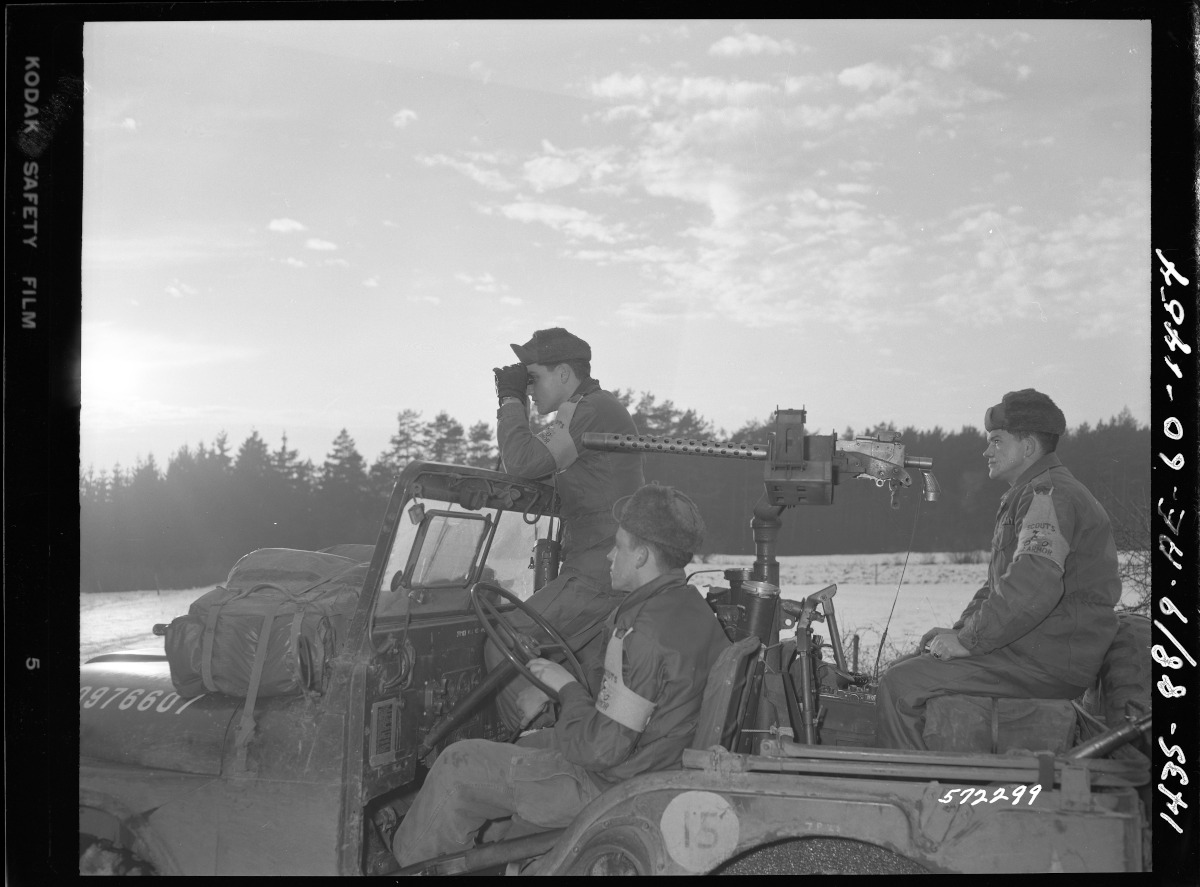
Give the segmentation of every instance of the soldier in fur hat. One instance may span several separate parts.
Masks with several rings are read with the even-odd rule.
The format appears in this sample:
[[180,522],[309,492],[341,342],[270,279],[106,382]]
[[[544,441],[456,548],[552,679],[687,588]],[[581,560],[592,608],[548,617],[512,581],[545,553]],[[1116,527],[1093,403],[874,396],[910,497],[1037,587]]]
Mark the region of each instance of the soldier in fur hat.
[[976,594],[952,628],[933,628],[923,637],[917,653],[893,665],[882,677],[877,695],[878,741],[882,747],[924,749],[924,707],[931,697],[955,694],[1002,698],[1074,699],[1092,684],[1118,627],[1114,608],[1121,595],[1116,548],[1108,516],[1090,492],[1063,466],[1054,450],[1067,425],[1063,413],[1048,396],[1030,388],[1008,393],[985,413],[988,477],[1005,481],[1010,487],[1002,497],[993,539],[988,581]]

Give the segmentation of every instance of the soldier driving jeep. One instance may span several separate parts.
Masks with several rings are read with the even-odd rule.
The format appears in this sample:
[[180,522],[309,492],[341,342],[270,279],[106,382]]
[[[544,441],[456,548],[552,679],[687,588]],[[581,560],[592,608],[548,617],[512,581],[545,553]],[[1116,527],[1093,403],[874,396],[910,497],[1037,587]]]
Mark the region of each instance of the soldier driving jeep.
[[686,584],[683,569],[703,541],[704,524],[695,503],[673,488],[651,484],[618,501],[611,512],[617,524],[616,541],[608,555],[612,588],[627,595],[605,621],[603,636],[607,639],[603,667],[588,668],[587,687],[559,664],[538,657],[527,664],[534,675],[559,695],[562,711],[553,728],[529,733],[513,745],[472,738],[452,744],[437,758],[422,789],[392,839],[393,852],[403,867],[471,846],[475,834],[487,821],[512,817],[507,836],[568,825],[580,810],[607,788],[641,773],[676,768],[696,729],[706,675],[729,640],[700,593]]

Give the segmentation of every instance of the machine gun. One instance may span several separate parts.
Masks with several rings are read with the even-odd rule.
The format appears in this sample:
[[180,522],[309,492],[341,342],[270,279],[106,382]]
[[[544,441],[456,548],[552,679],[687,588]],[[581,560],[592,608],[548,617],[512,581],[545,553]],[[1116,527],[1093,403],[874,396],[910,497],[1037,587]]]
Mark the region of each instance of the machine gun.
[[773,554],[783,509],[799,505],[830,505],[833,500],[833,487],[847,477],[873,480],[878,487],[889,486],[892,508],[898,508],[898,491],[913,484],[907,468],[918,468],[923,475],[925,500],[933,502],[940,497],[940,487],[932,472],[932,458],[908,455],[897,432],[881,432],[874,436],[861,436],[853,440],[838,440],[834,434],[823,436],[805,434],[806,409],[777,409],[767,445],[712,441],[629,434],[585,432],[582,439],[585,447],[601,451],[718,457],[765,462],[763,496],[755,506],[752,528],[756,551],[753,578],[778,585],[778,565]]
[[[610,433],[584,432],[582,439],[586,448],[614,452],[718,457],[765,462],[763,495],[754,508],[751,524],[756,560],[744,582],[732,580],[726,596],[710,597],[711,605],[739,611],[730,630],[759,636],[767,652],[760,669],[776,677],[791,664],[783,661],[780,648],[779,566],[774,554],[784,509],[797,505],[832,505],[834,486],[844,478],[863,478],[889,488],[892,508],[898,508],[898,491],[913,484],[908,468],[921,470],[926,501],[937,501],[941,489],[933,474],[931,457],[909,456],[896,431],[839,441],[834,434],[823,436],[805,434],[805,409],[777,409],[767,445]],[[788,610],[788,615],[797,620],[797,657],[804,664],[799,688],[782,683],[774,690],[767,681],[766,695],[778,699],[777,709],[787,709],[796,738],[814,743],[816,689],[809,654],[814,650],[810,625],[817,597],[830,619],[837,668],[843,672],[846,668],[832,615],[832,586],[815,595],[801,618]],[[758,743],[771,722],[770,707],[763,705],[752,718]],[[757,589],[757,594],[742,594],[746,582]]]
[[936,501],[941,489],[932,473],[932,458],[907,455],[898,432],[881,432],[874,436],[861,436],[853,440],[838,440],[835,435],[821,436],[805,434],[806,410],[780,409],[775,412],[774,429],[766,446],[762,445],[612,433],[584,433],[583,442],[587,448],[617,452],[646,452],[668,454],[709,456],[766,462],[764,481],[767,502],[772,506],[827,505],[832,503],[834,486],[845,476],[873,480],[880,488],[886,483],[890,489],[892,507],[898,507],[897,494],[901,487],[911,487],[912,479],[906,468],[919,468],[924,476],[926,501]]

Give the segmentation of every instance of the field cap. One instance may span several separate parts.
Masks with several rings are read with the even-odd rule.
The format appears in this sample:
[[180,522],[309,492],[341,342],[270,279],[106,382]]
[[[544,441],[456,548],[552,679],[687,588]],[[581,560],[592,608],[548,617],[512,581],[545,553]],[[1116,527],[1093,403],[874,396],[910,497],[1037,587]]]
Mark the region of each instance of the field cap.
[[1003,430],[1011,432],[1042,432],[1061,436],[1066,430],[1065,416],[1049,397],[1031,388],[1005,394],[1000,404],[995,405],[986,410],[984,423],[986,431]]
[[617,500],[613,508],[613,516],[626,531],[642,539],[693,554],[702,546],[705,530],[704,522],[696,505],[690,498],[671,487],[648,483],[633,494]]
[[591,360],[591,349],[587,342],[572,334],[564,328],[558,327],[535,331],[531,339],[523,345],[511,344],[511,347],[523,365],[538,364],[551,365],[574,359]]

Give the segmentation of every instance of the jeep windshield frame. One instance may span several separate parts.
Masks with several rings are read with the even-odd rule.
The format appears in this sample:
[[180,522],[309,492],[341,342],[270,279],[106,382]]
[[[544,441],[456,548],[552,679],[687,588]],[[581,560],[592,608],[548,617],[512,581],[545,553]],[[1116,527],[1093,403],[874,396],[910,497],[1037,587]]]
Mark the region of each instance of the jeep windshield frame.
[[557,529],[559,502],[554,489],[549,485],[485,469],[431,462],[413,462],[397,478],[384,517],[355,620],[371,626],[372,632],[389,632],[415,618],[459,616],[470,612],[469,591],[480,580],[497,583],[525,600],[533,591],[532,549],[535,542]]

